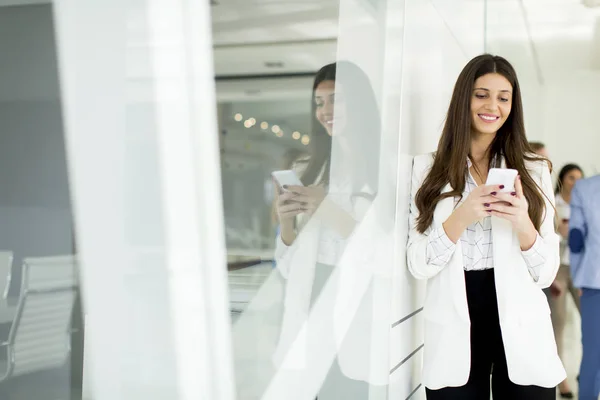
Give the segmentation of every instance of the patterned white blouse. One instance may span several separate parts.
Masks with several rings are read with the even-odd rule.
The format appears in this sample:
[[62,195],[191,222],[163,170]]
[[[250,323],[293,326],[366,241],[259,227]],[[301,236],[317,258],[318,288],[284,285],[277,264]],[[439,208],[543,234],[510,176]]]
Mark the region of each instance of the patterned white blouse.
[[[465,271],[490,269],[494,267],[491,215],[469,226],[462,234],[460,239],[463,256],[463,265]],[[443,228],[437,228],[432,230],[428,236],[427,256],[428,262],[434,265],[443,266],[449,262],[456,248],[456,244],[449,239]],[[535,243],[530,249],[522,252],[530,274],[536,282],[539,277],[539,268],[545,263],[546,257],[540,250],[542,245],[542,240],[538,232]],[[477,185],[470,172],[468,172],[462,199],[456,198],[455,203],[455,208],[462,204]],[[471,167],[471,161],[467,160],[467,166]]]

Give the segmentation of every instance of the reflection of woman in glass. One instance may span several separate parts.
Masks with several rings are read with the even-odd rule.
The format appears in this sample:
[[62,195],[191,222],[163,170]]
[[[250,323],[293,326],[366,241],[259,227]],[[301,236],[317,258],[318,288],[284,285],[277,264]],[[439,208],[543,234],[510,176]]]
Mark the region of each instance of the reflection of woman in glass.
[[[290,148],[284,153],[282,161],[280,167],[281,170],[288,170],[292,168],[297,166],[297,161],[301,159],[305,159],[306,157],[305,153],[295,148]],[[279,216],[277,210],[277,202],[272,201],[271,210],[271,220],[275,228],[275,237],[279,236],[280,232]],[[277,195],[280,190],[278,186],[270,184],[269,187],[275,189],[275,194],[272,199],[276,198]],[[273,267],[277,266],[275,260],[273,260]]]
[[[296,218],[304,214],[311,215],[318,209],[326,194],[326,188],[330,185],[332,152],[332,139],[335,127],[336,143],[339,147],[339,166],[335,169],[342,171],[340,175],[345,175],[347,185],[351,176],[353,189],[358,195],[363,186],[369,186],[372,191],[377,183],[378,165],[379,161],[375,155],[379,152],[379,126],[377,106],[368,79],[360,69],[350,62],[339,62],[324,67],[317,73],[313,86],[313,132],[309,146],[309,156],[296,160],[294,168],[299,174],[305,187],[295,186],[280,195],[277,200],[277,211],[281,226],[281,241],[287,245],[293,243],[299,230]],[[336,70],[340,68],[358,79],[346,87],[341,83],[336,81]],[[346,229],[354,227],[351,220],[348,225],[343,225],[342,234],[349,234]],[[334,117],[334,104],[337,113]]]
[[[297,334],[301,323],[305,321],[313,304],[321,293],[333,270],[342,255],[347,239],[370,205],[376,193],[378,176],[380,123],[374,94],[367,77],[357,66],[349,62],[338,62],[324,67],[315,75],[312,100],[313,124],[308,157],[298,159],[294,167],[304,186],[283,187],[276,200],[276,204],[280,226],[275,258],[279,269],[287,282],[280,350],[285,352]],[[346,367],[335,361],[319,394],[320,399],[330,398],[326,393],[336,393],[333,398],[360,399],[368,397],[368,384],[347,378]],[[332,325],[325,340],[335,342]],[[327,323],[333,325],[330,317]],[[336,296],[328,292],[327,296]]]
[[[555,399],[555,386],[565,378],[566,374],[557,353],[547,302],[542,290],[553,282],[559,267],[559,238],[554,229],[554,201],[548,160],[534,154],[526,139],[520,86],[514,68],[502,57],[482,55],[470,61],[458,76],[437,153],[415,157],[413,167],[408,250],[408,268],[417,279],[427,279],[427,292],[424,307],[425,331],[423,377],[428,399],[489,399],[491,372],[493,399]],[[494,167],[516,169],[519,175],[514,182],[491,186],[485,184],[489,170]]]
[[[567,311],[566,307],[567,295],[571,295],[578,310],[580,309],[580,299],[578,291],[574,286],[571,277],[568,244],[568,240],[571,192],[577,181],[583,178],[583,173],[580,167],[575,164],[567,164],[560,171],[555,191],[556,201],[556,207],[558,219],[558,230],[561,237],[560,249],[561,253],[561,266],[554,282],[549,300],[551,309],[551,314],[559,356],[564,360],[563,334],[566,323]],[[558,385],[560,393],[563,398],[574,398],[573,394],[570,389],[568,381],[566,379]]]

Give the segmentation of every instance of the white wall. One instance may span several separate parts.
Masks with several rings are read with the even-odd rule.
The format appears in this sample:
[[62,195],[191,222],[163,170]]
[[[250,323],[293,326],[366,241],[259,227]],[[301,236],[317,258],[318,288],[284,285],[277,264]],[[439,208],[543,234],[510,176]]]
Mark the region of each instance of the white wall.
[[0,248],[15,251],[14,283],[18,284],[20,260],[24,257],[59,254],[71,252],[72,243],[70,207],[64,145],[51,5],[0,8],[0,119],[1,123],[0,138]]
[[506,58],[515,66],[522,88],[527,134],[529,139],[545,143],[556,172],[565,164],[572,162],[579,163],[587,175],[600,172],[600,162],[597,157],[600,146],[600,138],[596,117],[599,108],[598,95],[600,91],[600,71],[597,63],[599,47],[600,19],[594,11],[577,2],[564,1],[542,7],[532,4],[524,17],[517,2],[490,2],[488,6],[487,25],[487,49]]
[[600,128],[597,120],[600,107],[598,96],[600,92],[600,71],[581,71],[567,74],[561,79],[557,79],[549,82],[544,86],[542,94],[539,99],[543,106],[543,117],[546,122],[542,138],[547,147],[557,172],[567,163],[573,162],[579,164],[588,176],[600,173]]

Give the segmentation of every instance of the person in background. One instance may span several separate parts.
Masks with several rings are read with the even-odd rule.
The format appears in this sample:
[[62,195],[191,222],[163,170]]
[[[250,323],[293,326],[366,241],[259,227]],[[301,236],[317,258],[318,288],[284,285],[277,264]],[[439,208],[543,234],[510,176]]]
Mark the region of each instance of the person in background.
[[[567,311],[566,307],[567,295],[571,295],[578,310],[580,310],[580,300],[578,290],[574,287],[570,272],[570,266],[568,244],[568,238],[571,194],[576,182],[583,177],[583,173],[580,167],[575,164],[567,164],[560,171],[555,191],[556,205],[558,225],[558,231],[561,237],[560,252],[561,250],[561,265],[556,278],[552,286],[552,295],[548,297],[551,310],[552,321],[559,354],[564,363],[564,341],[563,334],[566,321]],[[557,386],[562,398],[575,398],[566,379]]]
[[[534,153],[545,158],[549,160],[550,159],[548,151],[544,143],[536,141],[530,141],[529,144]],[[548,288],[542,289],[547,298],[550,303],[552,296],[559,296],[562,291],[559,282],[555,281]],[[558,387],[561,392],[568,393],[568,390],[564,391],[565,387]]]
[[583,355],[580,368],[579,385],[579,400],[597,400],[600,393],[600,196],[600,175],[589,178],[578,181],[571,193],[569,229],[569,241],[571,273],[575,287],[580,288],[582,292],[580,299],[581,305],[581,318]]
[[531,148],[536,154],[546,158],[549,159],[548,151],[547,150],[545,144],[541,142],[531,141],[529,144]]

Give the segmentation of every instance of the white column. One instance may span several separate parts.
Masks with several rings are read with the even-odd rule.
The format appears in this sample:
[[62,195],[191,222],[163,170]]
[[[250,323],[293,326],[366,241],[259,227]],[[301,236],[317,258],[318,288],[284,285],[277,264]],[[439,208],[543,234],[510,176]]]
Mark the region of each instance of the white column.
[[209,13],[209,2],[170,0],[81,2],[77,0],[56,0],[55,11],[68,160],[80,256],[85,310],[87,315],[86,364],[92,396],[95,400],[234,399],[230,347],[230,327],[225,286],[225,264]]

